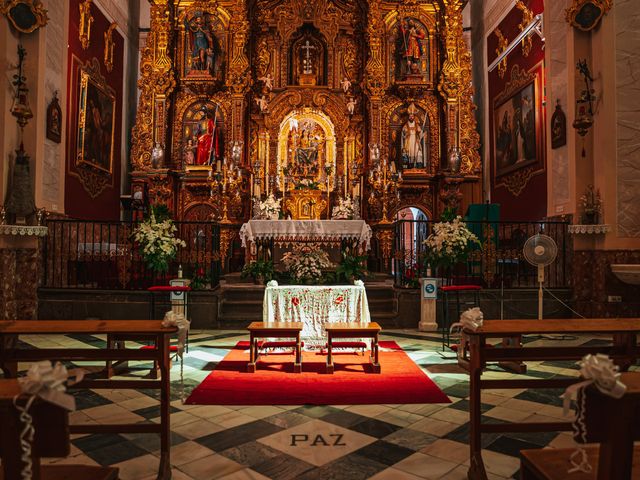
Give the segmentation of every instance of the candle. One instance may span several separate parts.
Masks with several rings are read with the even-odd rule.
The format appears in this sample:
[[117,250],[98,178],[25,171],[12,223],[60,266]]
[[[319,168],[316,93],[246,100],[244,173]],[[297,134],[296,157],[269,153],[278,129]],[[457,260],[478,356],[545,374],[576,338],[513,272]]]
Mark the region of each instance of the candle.
[[394,173],[396,172],[396,168],[395,161],[392,161],[391,164],[391,172]]
[[261,196],[261,187],[259,183],[255,185],[255,195],[259,200]]
[[221,171],[221,161],[219,160],[217,160],[216,165],[216,171],[219,172]]

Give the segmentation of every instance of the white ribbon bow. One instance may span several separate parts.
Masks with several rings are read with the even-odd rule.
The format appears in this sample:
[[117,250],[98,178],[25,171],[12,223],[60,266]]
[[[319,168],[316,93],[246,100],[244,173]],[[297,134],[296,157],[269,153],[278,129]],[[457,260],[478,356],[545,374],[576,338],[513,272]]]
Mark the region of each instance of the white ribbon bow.
[[48,361],[41,361],[31,365],[25,377],[18,378],[18,382],[24,394],[33,396],[37,396],[50,403],[57,405],[70,411],[75,410],[75,397],[65,393],[66,389],[65,384],[70,376],[74,376],[75,380],[67,383],[70,385],[80,382],[84,376],[84,371],[80,369],[76,369],[71,372],[67,371],[66,367],[57,361],[54,366]]
[[168,311],[165,315],[162,324],[163,327],[167,327],[174,326],[178,327],[178,356],[182,357],[185,348],[187,336],[190,328],[190,321],[185,318],[184,314],[180,313],[177,314],[172,311]]
[[359,280],[355,280],[354,283],[355,286],[360,286],[358,287],[364,286],[364,282],[363,281],[358,279]]
[[468,340],[464,330],[468,329],[475,332],[480,327],[483,325],[483,313],[479,307],[473,307],[462,313],[459,321],[451,325],[450,332],[452,332],[456,329],[460,329],[460,343],[458,347],[457,355],[459,359],[463,359]]
[[[70,411],[75,410],[75,397],[65,393],[65,384],[70,376],[74,376],[76,381],[68,381],[69,385],[80,382],[84,376],[84,370],[76,369],[70,372],[59,362],[52,366],[50,361],[41,361],[31,365],[25,376],[17,379],[22,392],[13,399],[14,406],[20,413],[19,417],[22,424],[22,429],[20,433],[21,459],[23,466],[21,472],[21,480],[31,480],[33,474],[32,469],[32,446],[34,435],[33,420],[28,411],[37,396],[44,400]],[[20,404],[19,400],[21,396],[29,397],[24,405]]]
[[459,321],[451,325],[450,330],[452,333],[455,328],[460,328],[461,330],[468,329],[475,331],[483,325],[483,313],[479,307],[474,307],[467,310],[461,314]]
[[581,376],[586,380],[569,386],[562,395],[564,415],[568,414],[570,407],[571,400],[575,398],[578,391],[583,388],[591,384],[595,384],[596,388],[602,393],[613,398],[619,399],[623,396],[626,390],[626,385],[619,381],[620,374],[618,366],[614,364],[610,357],[604,354],[587,354],[579,363]]
[[[615,365],[609,356],[604,354],[587,354],[579,363],[581,376],[586,380],[569,386],[562,395],[564,416],[568,414],[571,402],[580,390],[592,384],[603,394],[618,399],[622,397],[626,390],[626,385],[619,381],[619,367]],[[593,470],[589,462],[585,448],[579,447],[570,457],[571,468],[568,473],[582,472],[589,473]],[[576,436],[581,437],[582,441],[586,444],[587,435],[585,419],[586,398],[583,394],[581,407],[573,425]]]
[[276,287],[278,286],[278,282],[275,280],[270,280],[267,284],[268,287]]

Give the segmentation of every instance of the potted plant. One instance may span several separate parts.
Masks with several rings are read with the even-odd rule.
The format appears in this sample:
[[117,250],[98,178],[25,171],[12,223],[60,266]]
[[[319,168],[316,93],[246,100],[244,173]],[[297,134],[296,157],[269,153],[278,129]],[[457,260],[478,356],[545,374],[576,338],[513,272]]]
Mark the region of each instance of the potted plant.
[[367,255],[362,255],[352,254],[348,248],[342,252],[342,259],[336,270],[336,279],[339,280],[343,277],[347,282],[352,283],[356,280],[361,280],[365,278],[367,274],[366,262],[368,257]]
[[169,262],[175,258],[179,247],[185,247],[186,243],[174,235],[177,229],[168,214],[168,210],[166,206],[162,205],[156,207],[152,207],[149,216],[134,229],[132,236],[134,240],[138,245],[139,251],[145,262],[150,269],[157,273],[165,273],[169,270]]
[[210,288],[211,284],[211,280],[210,276],[205,268],[197,263],[194,266],[190,286],[194,290],[199,290],[203,289]]
[[256,284],[264,284],[274,278],[275,274],[274,266],[272,260],[254,260],[244,266],[241,273],[241,278],[246,278],[247,276],[251,276]]

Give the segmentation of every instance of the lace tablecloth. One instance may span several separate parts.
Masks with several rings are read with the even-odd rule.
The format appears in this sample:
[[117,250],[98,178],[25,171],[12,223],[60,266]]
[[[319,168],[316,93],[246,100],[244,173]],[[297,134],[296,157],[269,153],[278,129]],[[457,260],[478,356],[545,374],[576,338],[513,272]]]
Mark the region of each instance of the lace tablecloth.
[[370,247],[372,231],[369,225],[363,220],[251,220],[240,227],[240,236],[243,248],[258,239],[272,239],[278,242],[289,243],[299,241],[334,242],[346,239],[358,240],[361,247],[367,251]]
[[365,287],[361,285],[351,285],[347,286],[267,286],[265,291],[263,307],[263,322],[303,322],[302,338],[305,342],[305,348],[322,346],[326,343],[325,324],[335,322],[357,322],[366,325],[370,323],[370,315]]

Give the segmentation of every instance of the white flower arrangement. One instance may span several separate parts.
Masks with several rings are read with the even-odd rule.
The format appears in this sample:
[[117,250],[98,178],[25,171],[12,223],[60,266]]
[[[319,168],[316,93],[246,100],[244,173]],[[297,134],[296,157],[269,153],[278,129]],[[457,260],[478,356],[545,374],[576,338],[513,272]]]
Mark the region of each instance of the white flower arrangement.
[[357,218],[357,208],[355,202],[348,196],[345,198],[339,198],[339,204],[333,208],[332,215],[332,219],[337,220],[349,220]]
[[160,222],[156,222],[156,218],[152,210],[150,217],[138,225],[132,234],[134,239],[139,245],[141,254],[151,269],[157,272],[167,272],[169,265],[169,261],[176,257],[178,247],[186,247],[186,243],[182,240],[175,237],[176,228],[171,219],[166,219]]
[[284,254],[282,258],[282,262],[294,281],[298,282],[313,281],[319,281],[323,275],[323,270],[331,269],[336,266],[331,263],[327,252],[314,245],[296,244],[292,250]]
[[441,222],[434,224],[432,233],[423,243],[427,249],[426,256],[428,261],[432,267],[441,266],[452,266],[465,260],[474,245],[480,245],[478,238],[470,231],[459,215],[451,221]]
[[319,186],[318,182],[306,178],[299,180],[295,185],[295,188],[299,190],[301,189],[305,189],[318,190]]
[[276,200],[271,193],[263,202],[259,202],[258,207],[258,218],[262,219],[273,220],[278,220],[280,215],[281,207],[281,199]]

